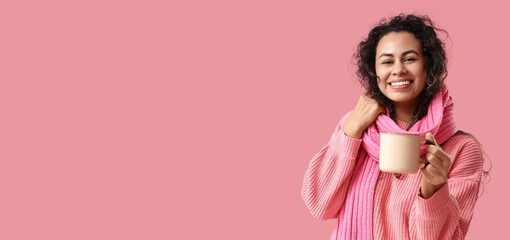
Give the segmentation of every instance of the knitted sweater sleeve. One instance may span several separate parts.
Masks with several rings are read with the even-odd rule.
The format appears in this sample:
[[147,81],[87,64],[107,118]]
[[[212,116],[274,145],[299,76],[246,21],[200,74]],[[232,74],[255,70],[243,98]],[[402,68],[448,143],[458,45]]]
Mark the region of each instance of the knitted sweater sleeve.
[[329,141],[310,161],[304,177],[301,194],[303,199],[311,214],[315,217],[322,220],[336,218],[345,198],[346,193],[355,164],[359,149],[361,144],[361,140],[348,137],[341,129],[342,124],[350,114],[346,114],[336,127],[334,132]]
[[480,147],[475,140],[470,137],[463,135],[457,135],[448,141],[452,141],[450,151],[445,146],[444,150],[449,153],[452,160],[452,164],[447,183],[440,189],[430,199],[417,198],[411,211],[410,220],[410,231],[411,239],[464,239],[467,233],[473,214],[474,207],[478,197],[478,192],[480,185],[483,162],[483,155]]

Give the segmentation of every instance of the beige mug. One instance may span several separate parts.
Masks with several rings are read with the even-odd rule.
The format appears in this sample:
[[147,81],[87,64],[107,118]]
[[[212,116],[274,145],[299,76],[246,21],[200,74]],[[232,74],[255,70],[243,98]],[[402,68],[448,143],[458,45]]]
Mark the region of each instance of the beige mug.
[[380,133],[380,149],[379,166],[381,171],[392,173],[415,173],[419,170],[420,164],[420,151],[421,139],[420,135],[416,134]]

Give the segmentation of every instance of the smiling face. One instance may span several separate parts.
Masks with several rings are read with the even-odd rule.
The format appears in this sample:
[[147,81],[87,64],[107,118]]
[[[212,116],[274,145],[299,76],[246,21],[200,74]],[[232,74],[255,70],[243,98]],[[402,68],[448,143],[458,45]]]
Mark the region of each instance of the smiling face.
[[420,42],[415,38],[413,34],[406,32],[391,32],[381,38],[377,46],[376,53],[375,70],[379,81],[378,84],[379,88],[384,95],[394,102],[396,106],[403,105],[414,108],[416,104],[417,98],[424,88],[426,83],[426,72],[424,66],[425,60],[422,54],[422,50]]

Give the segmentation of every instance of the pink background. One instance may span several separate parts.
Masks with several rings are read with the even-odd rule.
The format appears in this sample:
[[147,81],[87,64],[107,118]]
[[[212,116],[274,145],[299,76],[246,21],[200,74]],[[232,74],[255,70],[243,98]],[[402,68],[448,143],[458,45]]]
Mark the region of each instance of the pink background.
[[509,36],[507,32],[510,16],[502,3],[487,1],[449,3],[445,1],[353,1],[347,4],[339,1],[141,1],[51,1],[3,1],[0,7],[0,239],[328,239],[335,221],[318,221],[309,214],[300,197],[301,182],[309,160],[327,141],[341,116],[353,107],[361,91],[349,62],[356,45],[379,19],[401,12],[427,14],[451,34],[447,46],[450,60],[448,83],[456,104],[456,113],[459,126],[477,136],[493,160],[492,180],[477,204],[468,239],[501,239],[508,231],[509,199],[507,191],[510,178],[508,157],[502,154],[510,132],[507,126]]

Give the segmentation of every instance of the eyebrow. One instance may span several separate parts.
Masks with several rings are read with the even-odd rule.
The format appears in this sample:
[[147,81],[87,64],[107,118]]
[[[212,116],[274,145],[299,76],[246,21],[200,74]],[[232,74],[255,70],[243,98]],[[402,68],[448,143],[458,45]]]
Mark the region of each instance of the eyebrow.
[[[403,52],[402,55],[406,55],[412,53],[416,53],[414,54],[419,55],[417,51],[413,50],[410,50]],[[393,57],[394,55],[390,53],[384,53],[380,55],[379,58],[383,57],[384,56],[388,56]]]

